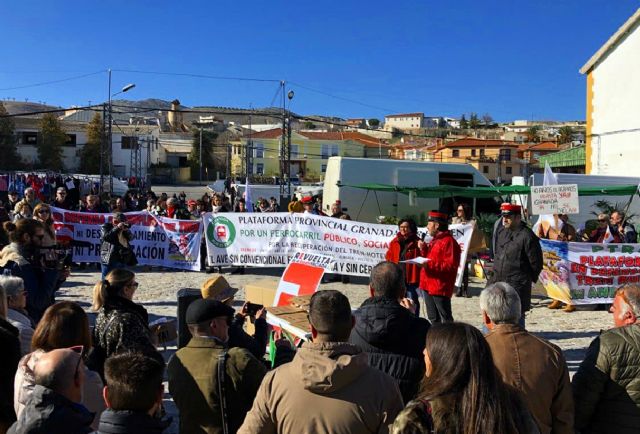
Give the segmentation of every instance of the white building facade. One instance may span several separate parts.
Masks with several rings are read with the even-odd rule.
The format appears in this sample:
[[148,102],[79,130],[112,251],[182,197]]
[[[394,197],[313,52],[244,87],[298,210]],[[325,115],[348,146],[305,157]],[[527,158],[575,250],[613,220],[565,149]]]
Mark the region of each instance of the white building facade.
[[638,149],[640,142],[640,8],[634,15],[608,40],[580,70],[587,78],[586,174],[602,175],[629,175],[638,173]]

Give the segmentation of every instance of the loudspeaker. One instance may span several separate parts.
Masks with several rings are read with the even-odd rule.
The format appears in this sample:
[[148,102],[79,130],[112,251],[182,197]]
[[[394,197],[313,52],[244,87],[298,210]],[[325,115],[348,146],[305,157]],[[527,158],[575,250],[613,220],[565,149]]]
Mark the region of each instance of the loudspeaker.
[[187,345],[192,336],[189,331],[186,322],[186,312],[190,303],[198,299],[202,298],[200,289],[184,288],[178,291],[177,296],[177,308],[178,330],[178,340],[177,347],[179,349]]

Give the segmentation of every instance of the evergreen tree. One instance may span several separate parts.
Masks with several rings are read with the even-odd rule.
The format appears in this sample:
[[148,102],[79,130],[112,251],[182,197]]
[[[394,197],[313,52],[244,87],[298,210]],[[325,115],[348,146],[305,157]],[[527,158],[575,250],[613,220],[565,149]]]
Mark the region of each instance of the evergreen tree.
[[[4,170],[17,169],[21,168],[21,159],[17,151],[17,142],[15,134],[15,125],[12,118],[4,118],[0,117],[0,169]],[[1,101],[0,104],[0,116],[7,115],[8,113]]]
[[470,115],[469,126],[471,129],[475,129],[479,128],[480,124],[480,121],[477,114],[472,112]]
[[68,139],[68,137],[54,114],[50,113],[44,115],[40,121],[37,148],[37,152],[40,168],[55,171],[61,171],[64,169],[63,158],[63,151],[62,147]]
[[528,142],[539,142],[540,140],[540,135],[542,131],[542,127],[539,125],[533,125],[526,131],[527,139]]
[[460,121],[460,127],[461,129],[465,129],[469,128],[469,125],[464,114],[462,114]]
[[[86,128],[87,136],[87,141],[80,153],[80,172],[87,174],[100,174],[100,160],[101,142],[106,139],[101,113],[95,113],[92,119]],[[108,171],[108,163],[103,161],[103,166],[105,173]]]
[[368,120],[368,124],[370,128],[378,128],[380,124],[380,120],[376,118],[372,118]]
[[[214,168],[213,149],[218,134],[212,131],[202,130],[202,151],[203,177],[204,179],[205,168],[209,168],[209,172],[213,172]],[[193,134],[192,149],[188,159],[191,170],[191,178],[194,180],[199,180],[200,172],[200,130],[196,129]]]

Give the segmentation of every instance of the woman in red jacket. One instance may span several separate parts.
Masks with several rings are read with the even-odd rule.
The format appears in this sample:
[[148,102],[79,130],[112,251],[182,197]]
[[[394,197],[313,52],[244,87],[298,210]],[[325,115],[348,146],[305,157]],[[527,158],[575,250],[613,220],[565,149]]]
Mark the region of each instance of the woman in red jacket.
[[[417,234],[417,226],[414,220],[410,219],[403,219],[398,222],[399,227],[399,231],[395,238],[390,242],[389,248],[386,254],[386,260],[394,263],[426,255],[426,248],[423,252],[418,245],[420,240]],[[415,264],[408,264],[404,264],[406,289],[407,296],[411,298],[415,306],[415,312],[417,316],[420,312],[419,307],[418,289],[420,278],[420,268]]]

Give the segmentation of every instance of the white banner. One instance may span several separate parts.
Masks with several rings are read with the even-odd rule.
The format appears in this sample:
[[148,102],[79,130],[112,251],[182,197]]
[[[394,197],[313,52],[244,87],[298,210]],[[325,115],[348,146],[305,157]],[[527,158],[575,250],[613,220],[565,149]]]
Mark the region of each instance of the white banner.
[[[139,264],[200,271],[200,249],[202,233],[202,221],[179,220],[153,216],[146,211],[125,213],[132,235],[131,244]],[[74,262],[100,262],[101,226],[113,218],[112,214],[76,212],[52,207],[52,215],[58,243],[72,246]]]
[[[209,266],[222,266],[226,265],[268,267],[286,267],[295,255],[301,251],[310,254],[319,254],[331,256],[336,261],[331,272],[345,275],[368,276],[372,267],[384,260],[390,243],[397,233],[397,226],[365,223],[300,213],[208,213],[203,216]],[[457,284],[460,284],[473,228],[473,225],[449,225],[452,234],[460,244],[462,249],[461,265],[459,270]],[[426,228],[419,228],[419,237],[426,233]],[[430,241],[427,234],[425,242]]]

